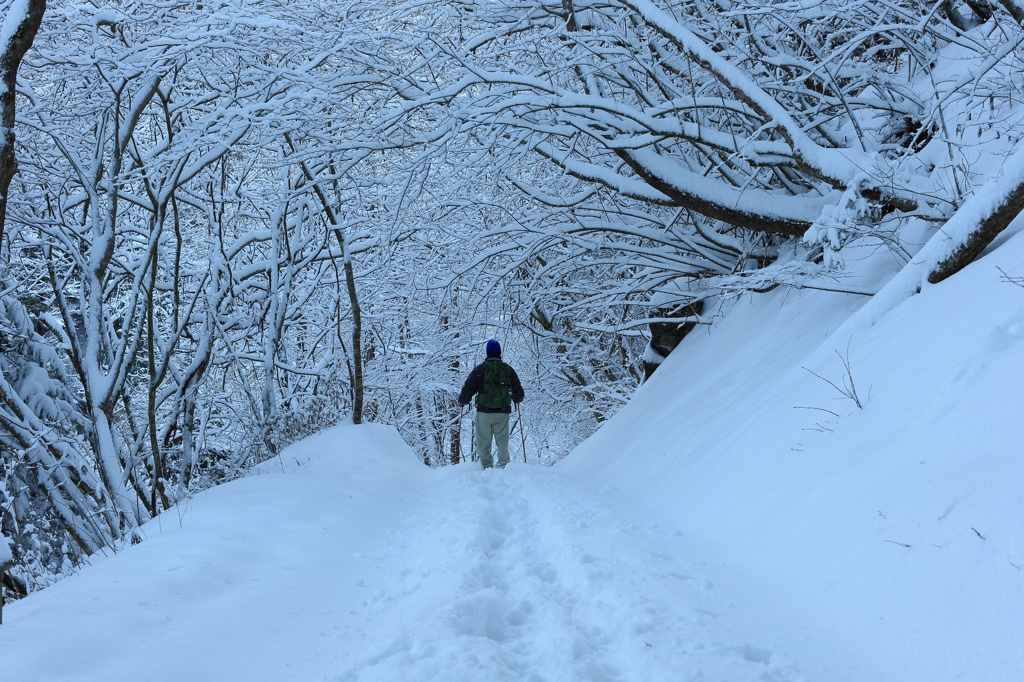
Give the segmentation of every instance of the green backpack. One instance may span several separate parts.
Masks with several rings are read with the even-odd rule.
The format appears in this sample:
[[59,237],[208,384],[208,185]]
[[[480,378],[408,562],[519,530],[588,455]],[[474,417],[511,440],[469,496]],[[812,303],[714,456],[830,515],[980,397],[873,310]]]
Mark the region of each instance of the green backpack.
[[484,376],[483,385],[478,393],[476,402],[477,406],[491,410],[505,410],[511,407],[511,384],[513,373],[511,366],[501,361],[485,361],[484,366]]

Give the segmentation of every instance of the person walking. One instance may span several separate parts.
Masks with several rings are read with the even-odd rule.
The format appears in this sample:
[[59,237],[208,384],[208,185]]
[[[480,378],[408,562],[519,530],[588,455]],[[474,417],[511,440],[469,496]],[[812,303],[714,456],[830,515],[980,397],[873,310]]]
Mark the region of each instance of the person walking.
[[486,343],[486,359],[471,371],[459,396],[459,406],[467,406],[476,394],[476,448],[478,456],[484,469],[494,466],[491,449],[492,439],[497,446],[498,455],[497,466],[503,469],[509,462],[509,423],[513,401],[517,406],[524,400],[524,391],[515,370],[502,360],[502,351],[499,342],[492,339]]

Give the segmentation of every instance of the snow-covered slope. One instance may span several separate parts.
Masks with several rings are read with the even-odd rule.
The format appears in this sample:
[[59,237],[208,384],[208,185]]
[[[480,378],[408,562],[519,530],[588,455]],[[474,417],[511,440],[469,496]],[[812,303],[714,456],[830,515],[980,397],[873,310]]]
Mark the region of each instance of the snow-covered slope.
[[[692,552],[713,564],[707,571],[734,597],[736,626],[794,653],[804,673],[817,680],[1024,680],[1024,455],[1021,438],[1024,407],[1024,290],[1006,279],[1024,274],[1024,235],[1018,234],[946,283],[928,288],[881,315],[877,309],[852,315],[831,294],[778,292],[773,305],[763,299],[740,302],[708,335],[688,337],[637,396],[613,421],[572,454],[563,469],[596,485],[612,486],[624,504],[635,504],[660,521],[665,532],[681,532]],[[851,378],[862,408],[843,394]]]
[[[865,300],[815,292],[782,291],[737,302],[711,331],[690,335],[625,409],[557,467],[514,464],[504,471],[480,471],[473,465],[427,470],[387,426],[337,427],[296,445],[249,477],[208,491],[146,526],[143,540],[6,609],[0,632],[0,674],[4,680],[268,680],[388,681],[409,680],[653,681],[1000,682],[1024,678],[1024,474],[1019,433],[1024,375],[1024,291],[1002,275],[1024,276],[1024,235],[1016,234],[968,270],[889,309],[858,312]],[[862,408],[831,385],[844,387],[846,359]]]
[[467,681],[765,679],[794,682],[802,677],[781,653],[733,634],[716,621],[726,596],[700,574],[701,562],[678,537],[663,537],[653,524],[608,507],[603,496],[552,468],[515,463],[503,471],[481,471],[471,464],[434,471],[423,467],[389,427],[350,426],[332,429],[295,446],[256,475],[199,495],[181,510],[145,527],[147,539],[9,607],[0,631],[0,666],[4,680],[175,681]]

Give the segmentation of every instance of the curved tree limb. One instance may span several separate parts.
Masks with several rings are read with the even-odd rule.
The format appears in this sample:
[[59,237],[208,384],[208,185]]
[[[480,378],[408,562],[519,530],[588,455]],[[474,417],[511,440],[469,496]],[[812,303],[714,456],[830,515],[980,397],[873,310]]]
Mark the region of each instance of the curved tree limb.
[[21,0],[15,2],[8,10],[0,35],[0,89],[0,154],[0,243],[4,235],[8,191],[12,180],[17,170],[17,162],[14,151],[15,136],[14,129],[16,114],[16,89],[17,71],[24,56],[30,47],[41,24],[46,5],[45,0]]

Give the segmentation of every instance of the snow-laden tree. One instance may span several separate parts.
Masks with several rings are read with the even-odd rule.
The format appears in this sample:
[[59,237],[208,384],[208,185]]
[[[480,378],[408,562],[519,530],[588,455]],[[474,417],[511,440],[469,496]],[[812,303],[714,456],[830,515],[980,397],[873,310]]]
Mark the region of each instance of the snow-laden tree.
[[1022,37],[1014,4],[899,2],[661,2],[657,0],[465,2],[411,3],[396,10],[423,36],[407,53],[405,73],[395,75],[394,105],[379,123],[392,140],[418,144],[451,160],[454,146],[466,151],[467,165],[489,162],[499,172],[486,178],[522,195],[509,216],[488,225],[478,264],[498,262],[502,273],[520,268],[538,278],[537,291],[601,314],[582,323],[606,329],[608,306],[648,301],[654,318],[675,317],[690,324],[703,321],[689,313],[696,302],[736,291],[759,291],[782,284],[872,293],[840,280],[845,245],[877,243],[905,263],[918,240],[952,215],[974,190],[977,143],[1003,136],[987,153],[1004,153],[1017,139],[1014,103],[1021,90],[1018,49]]
[[[32,60],[33,80],[25,89],[36,135],[25,143],[33,156],[21,178],[27,208],[21,242],[40,252],[58,322],[51,326],[81,386],[88,440],[95,454],[115,535],[170,504],[164,486],[186,474],[168,471],[163,443],[190,410],[189,397],[208,366],[212,333],[205,303],[222,295],[217,278],[218,246],[203,234],[211,208],[194,199],[202,182],[213,182],[231,150],[256,127],[288,106],[289,95],[280,75],[246,40],[264,18],[229,3],[198,16],[183,13],[172,3],[121,3],[100,9],[73,4],[52,8],[53,25],[44,35]],[[174,413],[161,430],[157,414],[167,409]]]
[[[0,438],[3,532],[15,540],[22,579],[60,569],[85,553],[132,538],[132,528],[189,493],[344,417],[394,422],[428,464],[454,461],[460,438],[455,393],[489,337],[499,337],[527,385],[533,439],[568,447],[621,405],[640,378],[638,360],[650,328],[649,372],[685,331],[710,322],[722,297],[785,285],[870,293],[878,282],[844,279],[842,265],[854,244],[887,251],[896,270],[975,193],[985,174],[1020,141],[1020,15],[1016,2],[784,2],[608,0],[325,3],[314,0],[217,0],[201,3],[52,1],[33,50],[26,52],[20,73],[16,147],[21,169],[12,181],[2,250],[7,258],[0,321]],[[1024,193],[1008,191],[941,270],[954,270],[1005,225]]]
[[[308,161],[296,145],[363,113],[343,104],[368,83],[357,60],[359,23],[340,4],[222,0],[192,6],[175,2],[53,3],[19,82],[19,173],[12,186],[8,228],[12,298],[3,308],[5,400],[0,406],[4,429],[4,528],[16,541],[24,578],[34,579],[23,560],[38,535],[52,551],[40,560],[51,572],[98,548],[127,539],[136,525],[182,498],[196,479],[215,480],[352,411],[353,371],[344,333],[355,308],[339,273],[358,251],[337,239],[341,224],[325,220]],[[333,181],[352,184],[346,167]]]

